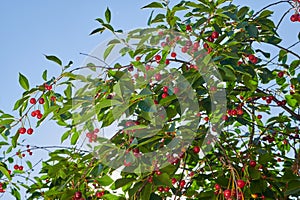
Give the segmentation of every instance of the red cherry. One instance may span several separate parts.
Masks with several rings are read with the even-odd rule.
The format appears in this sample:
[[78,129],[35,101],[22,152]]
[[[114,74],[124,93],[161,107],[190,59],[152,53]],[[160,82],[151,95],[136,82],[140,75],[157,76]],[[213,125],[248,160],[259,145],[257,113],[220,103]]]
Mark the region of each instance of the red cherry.
[[221,188],[222,187],[218,184],[214,184],[216,185],[214,186],[216,190],[220,190]]
[[149,176],[148,181],[150,183],[154,182],[153,181],[153,177],[151,176]]
[[36,99],[35,98],[31,98],[29,102],[32,104],[36,104]]
[[160,81],[162,77],[160,73],[156,73],[158,74],[155,74],[155,79],[156,81]]
[[294,22],[298,21],[299,20],[298,17],[299,19],[299,14],[293,14],[290,18],[291,21]]
[[166,86],[163,87],[163,92],[167,93],[169,88]]
[[184,187],[186,183],[185,180],[181,180],[179,184],[180,187]]
[[164,188],[165,193],[166,192],[169,192],[170,188],[170,186],[169,188],[168,186]]
[[204,43],[203,46],[203,48],[208,49],[209,47],[210,46],[206,43]]
[[222,118],[222,120],[227,121],[228,120],[228,116],[227,115],[223,115]]
[[127,166],[131,166],[131,162],[126,162],[128,161],[124,160],[124,166],[129,167]]
[[227,189],[226,190],[225,189],[223,193],[225,197],[226,198],[230,198],[231,196],[231,190]]
[[212,37],[208,37],[207,40],[210,42],[214,42],[214,39]]
[[23,127],[19,129],[19,133],[22,134],[24,134],[26,132],[26,128]]
[[176,52],[172,52],[171,55],[171,57],[175,58],[177,56]]
[[23,166],[19,166],[18,168],[21,172],[23,170]]
[[79,191],[75,192],[75,193],[74,197],[78,199],[82,197],[82,193]]
[[163,93],[162,96],[163,99],[167,97],[169,95],[167,93]]
[[36,117],[37,114],[36,111],[32,111],[31,114],[32,117]]
[[40,104],[44,104],[45,102],[44,98],[40,98],[39,101]]
[[193,149],[193,151],[196,155],[197,154],[200,152],[200,147],[199,146],[195,146]]
[[191,25],[186,25],[186,31],[188,32],[192,31],[192,29]]
[[173,90],[174,94],[180,93],[179,92],[179,88],[178,87],[174,87],[174,92]]
[[244,180],[237,180],[237,186],[242,189],[243,187],[244,189],[245,184],[246,184]]
[[50,99],[53,103],[54,102],[56,101],[56,97],[55,96],[51,96]]
[[102,193],[100,192],[96,192],[95,196],[98,198],[101,198],[102,197]]
[[251,61],[255,59],[256,57],[252,54],[248,56],[249,60]]
[[262,119],[262,115],[257,115],[258,120],[259,119]]
[[250,168],[251,167],[255,167],[257,163],[255,162],[257,161],[251,160],[249,163]]
[[176,178],[172,178],[171,181],[173,185],[177,182]]
[[214,31],[211,36],[213,39],[217,39],[219,37],[219,33],[216,31]]
[[19,167],[16,163],[16,165],[14,165],[14,169],[17,170],[19,169]]
[[27,131],[27,134],[31,135],[33,133],[33,129],[31,128],[30,127]]
[[158,189],[159,192],[163,192],[164,190],[165,189],[161,186],[159,186]]
[[243,115],[243,110],[241,109],[237,109],[237,115]]
[[161,56],[159,55],[155,55],[155,59],[158,63],[161,59]]
[[157,176],[158,175],[161,175],[163,173],[160,171],[156,171]]
[[188,50],[189,49],[185,46],[181,48],[182,53],[186,53]]
[[140,55],[139,57],[138,55],[135,59],[137,60],[135,61],[140,61],[141,59]]
[[165,64],[168,65],[170,64],[170,60],[168,59],[166,59]]
[[277,74],[279,78],[282,78],[284,74],[284,72],[283,71],[279,71],[281,72],[277,72],[279,73]]
[[40,119],[43,117],[43,114],[39,113],[38,115],[37,113],[37,118]]

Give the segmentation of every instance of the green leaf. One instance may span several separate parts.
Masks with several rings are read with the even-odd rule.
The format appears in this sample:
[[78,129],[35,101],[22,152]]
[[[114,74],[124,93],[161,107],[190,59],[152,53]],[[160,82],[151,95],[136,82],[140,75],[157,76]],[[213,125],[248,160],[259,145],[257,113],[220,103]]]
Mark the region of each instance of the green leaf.
[[47,81],[47,70],[45,70],[42,75],[43,80],[46,81]]
[[141,193],[141,200],[149,200],[150,198],[150,197],[152,190],[152,185],[148,183],[147,185],[146,183],[146,185],[143,189]]
[[68,130],[70,131],[66,131],[62,136],[61,139],[61,143],[63,143],[63,141],[64,141],[71,135],[72,131],[73,130]]
[[112,190],[114,190],[124,186],[128,184],[130,184],[135,181],[137,180],[134,178],[120,178],[122,179],[117,179],[113,185],[111,187]]
[[104,186],[108,186],[112,184],[114,181],[112,178],[109,177],[111,176],[105,175],[104,176],[96,180],[98,181],[100,185]]
[[300,192],[300,181],[293,180],[289,182],[288,181],[288,186],[286,191],[285,194],[286,196],[290,195],[295,194],[298,196],[298,195]]
[[142,8],[142,9],[147,8],[163,8],[163,5],[161,3],[157,2],[153,2],[143,7]]
[[28,80],[23,74],[19,73],[19,83],[22,87],[24,89],[28,91],[29,89],[29,81]]
[[75,145],[78,139],[80,134],[76,131],[75,130],[71,138],[71,144],[74,145]]
[[107,57],[108,57],[115,45],[109,45],[106,49],[103,56],[103,57],[105,61]]
[[11,142],[13,147],[15,148],[17,144],[17,141],[20,135],[20,134],[18,131],[15,135],[15,136],[12,137],[12,141]]
[[149,20],[148,18],[147,25],[150,26],[151,24],[152,18],[154,11],[155,10],[153,10],[150,15]]
[[107,22],[110,23],[111,19],[111,12],[107,6],[107,8],[105,12],[105,17]]
[[2,174],[4,174],[10,181],[11,179],[11,177],[8,171],[5,167],[1,166],[0,165],[0,170]]
[[246,27],[246,29],[250,37],[257,38],[258,36],[258,31],[257,27],[253,24],[250,24],[250,25]]
[[27,159],[26,163],[30,170],[31,168],[32,170],[32,163],[28,160]]
[[273,13],[274,12],[269,10],[265,10],[262,12],[261,13],[258,17],[259,18],[266,18],[272,15]]
[[106,29],[103,27],[99,28],[98,28],[92,31],[89,35],[94,35],[92,34],[100,33],[100,34]]
[[168,174],[166,173],[162,173],[161,175],[153,177],[153,182],[154,180],[155,185],[163,185],[172,187],[172,183],[170,178]]
[[57,57],[53,55],[48,55],[50,56],[45,55],[46,59],[47,59],[56,63],[61,66],[62,66],[62,61]]

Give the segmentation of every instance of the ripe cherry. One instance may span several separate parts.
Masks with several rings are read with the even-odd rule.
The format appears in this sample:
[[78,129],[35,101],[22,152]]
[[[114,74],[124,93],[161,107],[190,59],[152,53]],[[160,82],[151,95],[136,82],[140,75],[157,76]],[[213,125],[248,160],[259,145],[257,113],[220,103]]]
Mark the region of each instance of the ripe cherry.
[[168,95],[167,93],[163,93],[162,96],[163,99],[169,96]]
[[17,170],[19,169],[19,167],[16,163],[16,165],[14,165],[14,169]]
[[38,100],[40,104],[44,104],[45,102],[44,98],[41,98]]
[[242,189],[243,187],[244,189],[245,184],[246,184],[244,180],[237,180],[237,186]]
[[171,57],[175,58],[177,56],[176,52],[172,52],[171,55]]
[[19,129],[19,133],[22,134],[24,134],[26,132],[26,128],[23,127]]
[[221,188],[222,187],[218,184],[214,184],[216,185],[214,186],[216,190],[220,190]]
[[31,128],[30,127],[27,131],[27,134],[31,135],[33,133],[33,129]]
[[171,181],[173,185],[177,182],[176,178],[172,178]]
[[185,180],[181,180],[179,184],[180,187],[184,187],[186,183]]
[[186,31],[188,32],[192,31],[192,29],[191,25],[186,25]]
[[211,36],[213,39],[217,39],[219,37],[219,33],[216,31],[214,31]]
[[294,22],[298,21],[299,19],[299,14],[293,14],[290,18],[291,21]]
[[212,42],[214,42],[214,39],[212,37],[208,37],[207,40],[207,41]]
[[174,92],[173,90],[174,94],[180,93],[179,92],[179,88],[178,87],[174,87]]
[[140,61],[141,59],[140,55],[139,57],[138,55],[135,59],[136,61]]
[[169,188],[168,186],[164,188],[165,193],[166,192],[169,192],[170,188],[170,186]]
[[161,56],[159,55],[155,55],[155,59],[158,63],[161,59]]
[[160,81],[162,77],[160,73],[156,73],[158,74],[154,74],[156,75],[154,76],[156,81]]
[[249,166],[251,167],[255,167],[257,163],[255,162],[257,161],[251,160],[250,159]]
[[194,146],[193,151],[196,155],[197,154],[200,152],[200,147],[198,146]]
[[131,162],[126,162],[128,161],[124,160],[124,166],[127,167],[131,166]]
[[258,120],[259,119],[262,119],[262,115],[257,115]]
[[181,48],[182,53],[186,53],[188,50],[189,49],[185,46]]
[[168,89],[170,89],[166,86],[163,87],[163,92],[168,93]]
[[163,192],[164,190],[165,189],[161,186],[159,186],[158,189],[159,192]]
[[223,193],[225,198],[230,198],[231,196],[231,190],[227,189],[226,190],[225,189]]
[[35,98],[31,98],[29,102],[32,104],[36,104],[36,99]]
[[279,71],[281,72],[277,72],[279,73],[277,74],[279,78],[282,78],[284,74],[284,72],[283,71]]
[[37,118],[40,119],[43,117],[43,114],[39,113],[38,115],[37,113]]
[[19,166],[18,169],[21,171],[23,171],[23,166]]
[[75,192],[74,197],[78,199],[82,197],[82,193],[80,191],[76,191],[78,192]]
[[36,111],[32,111],[31,114],[32,117],[36,117],[37,114]]

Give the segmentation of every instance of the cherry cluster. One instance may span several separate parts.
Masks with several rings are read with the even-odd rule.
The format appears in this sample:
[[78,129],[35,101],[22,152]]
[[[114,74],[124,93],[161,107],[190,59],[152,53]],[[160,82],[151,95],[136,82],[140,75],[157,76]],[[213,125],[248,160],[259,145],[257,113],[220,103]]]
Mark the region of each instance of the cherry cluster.
[[294,0],[295,5],[294,6],[294,7],[296,11],[292,16],[291,14],[290,21],[295,22],[300,22],[300,12],[299,14],[300,10],[300,0]]
[[97,133],[99,133],[99,129],[97,127],[94,131],[90,132],[87,133],[86,136],[89,140],[90,143],[95,142],[96,142],[98,135],[97,137]]

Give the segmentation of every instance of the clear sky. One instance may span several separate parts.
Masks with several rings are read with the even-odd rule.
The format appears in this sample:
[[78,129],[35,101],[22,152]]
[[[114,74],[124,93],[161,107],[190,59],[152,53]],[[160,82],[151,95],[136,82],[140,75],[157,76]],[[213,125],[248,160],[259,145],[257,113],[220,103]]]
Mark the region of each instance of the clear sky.
[[[109,34],[89,36],[89,32],[98,27],[98,23],[94,19],[98,17],[103,17],[107,5],[112,12],[112,24],[117,28],[125,30],[130,30],[135,28],[146,27],[146,23],[151,11],[152,10],[140,10],[141,7],[151,2],[148,0],[91,0],[87,1],[71,0],[33,0],[29,1],[3,0],[0,6],[0,46],[1,50],[0,57],[0,67],[1,71],[0,76],[0,109],[10,112],[14,103],[21,95],[23,91],[18,84],[18,71],[29,77],[31,86],[43,83],[42,82],[41,74],[45,69],[49,70],[50,75],[58,75],[60,68],[45,59],[43,54],[52,54],[57,56],[66,63],[70,60],[74,61],[74,66],[79,66],[83,61],[85,57],[78,54],[81,52],[88,53],[102,41],[109,38]],[[59,144],[61,133],[51,127],[55,125],[50,123],[39,129],[41,131],[27,139],[29,143],[49,144]],[[297,40],[297,36],[300,29],[300,23],[293,23],[289,22],[290,12],[282,24],[283,28],[279,30],[281,36],[287,39],[286,45],[291,44]],[[236,3],[243,5],[250,5],[253,9],[257,10],[265,5],[276,1],[248,0],[237,0]],[[284,13],[290,6],[281,4],[275,8],[280,13]],[[278,16],[273,19],[278,22]],[[171,0],[171,2],[180,2]]]

